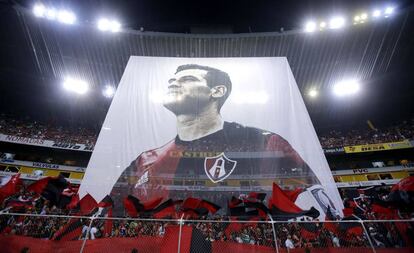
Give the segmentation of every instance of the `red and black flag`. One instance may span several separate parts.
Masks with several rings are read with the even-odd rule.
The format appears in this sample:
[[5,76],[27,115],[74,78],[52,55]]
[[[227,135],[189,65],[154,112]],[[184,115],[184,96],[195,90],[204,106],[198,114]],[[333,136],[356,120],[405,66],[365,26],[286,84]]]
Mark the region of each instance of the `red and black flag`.
[[[27,191],[32,192],[34,192],[42,196],[46,199],[50,201],[52,205],[60,206],[59,205],[59,203],[62,197],[64,198],[66,197],[62,194],[64,190],[68,188],[71,184],[61,175],[60,175],[56,177],[47,177],[39,180],[28,186]],[[69,200],[68,203],[70,202]]]
[[[103,209],[101,213],[101,216],[111,218],[113,215],[113,209],[114,203],[112,199],[109,195],[106,195],[104,199],[99,202],[98,207]],[[111,236],[112,231],[113,221],[112,219],[105,219],[104,222],[104,229],[103,233],[105,237],[107,237]]]
[[[361,221],[360,220],[358,217],[354,216],[350,216],[342,219],[343,223],[342,221],[339,225],[339,229],[343,232],[345,232],[350,235],[352,234],[354,235],[361,236],[363,233],[363,228],[361,223],[357,221]],[[354,222],[349,222],[351,221],[356,221]]]
[[203,199],[199,199],[190,197],[186,199],[185,199],[182,204],[181,206],[181,210],[188,218],[193,217],[191,218],[195,218],[206,215],[210,213],[213,214],[217,212],[221,207],[209,201]]
[[388,196],[386,201],[391,205],[401,210],[407,211],[410,212],[414,210],[414,176],[410,176],[408,177],[403,179],[393,186],[389,195]]
[[269,212],[268,208],[258,199],[240,199],[233,197],[232,198],[228,204],[228,209],[230,216],[237,217],[247,217],[258,216],[262,218],[267,218],[267,215]]
[[338,220],[337,217],[334,216],[331,210],[330,206],[328,206],[327,212],[325,217],[325,221],[326,221],[324,224],[325,229],[326,229],[331,232],[337,235],[338,235],[338,223],[331,221],[335,221]]
[[319,224],[311,222],[307,223],[299,223],[300,228],[301,227],[300,231],[301,237],[302,237],[308,240],[314,240],[318,238],[320,230]]
[[31,201],[24,201],[17,199],[13,199],[11,200],[9,199],[6,204],[5,206],[6,208],[10,207],[10,210],[13,212],[25,212],[25,211],[30,209],[34,209],[34,206],[33,206]]
[[293,202],[295,202],[296,201],[298,196],[303,192],[303,189],[301,188],[296,188],[298,189],[290,190],[283,190],[283,191],[288,198]]
[[[64,227],[57,231],[52,239],[55,240],[77,240],[82,232],[82,228],[89,225],[89,219],[83,220],[80,218],[71,218]],[[79,209],[77,215],[90,216],[96,214],[99,206],[95,199],[89,194],[87,194],[76,204]]]
[[260,200],[258,201],[264,201],[265,197],[266,197],[266,193],[259,193],[255,192],[251,192],[248,194],[248,198]]
[[176,201],[175,203],[172,199],[168,199],[155,208],[151,210],[150,215],[155,218],[157,219],[170,218],[174,218],[176,215],[177,214],[175,206],[176,206]]
[[18,193],[22,185],[22,181],[20,178],[20,173],[19,173],[10,177],[10,178],[0,189],[0,204],[3,203],[4,199],[17,193]]
[[81,236],[82,232],[83,226],[88,226],[88,220],[83,220],[79,218],[72,218],[60,229],[56,232],[52,238],[52,240],[63,241],[76,240]]
[[286,195],[283,191],[277,184],[273,183],[273,189],[271,199],[270,197],[268,205],[271,214],[274,219],[281,220],[289,219],[294,218],[301,216],[308,216],[313,218],[317,218],[320,214],[318,210],[313,207],[308,210],[303,210],[299,207],[292,201]]
[[167,200],[161,203],[162,198],[157,198],[150,200],[146,202],[139,202],[141,201],[132,195],[128,195],[124,200],[124,207],[129,216],[133,217],[137,217],[138,215],[142,217],[152,217],[157,218],[174,217],[176,213],[175,206],[178,202],[176,203],[170,199]]

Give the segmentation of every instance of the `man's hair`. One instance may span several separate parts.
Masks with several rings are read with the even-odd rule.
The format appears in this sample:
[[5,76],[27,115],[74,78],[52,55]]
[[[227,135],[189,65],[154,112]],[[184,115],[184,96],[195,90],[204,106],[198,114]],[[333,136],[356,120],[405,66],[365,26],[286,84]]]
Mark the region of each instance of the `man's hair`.
[[191,69],[198,69],[207,71],[206,77],[205,78],[207,81],[207,85],[211,88],[212,88],[219,85],[223,85],[225,86],[227,90],[224,96],[219,99],[218,110],[220,111],[221,108],[230,94],[232,89],[232,84],[229,75],[225,72],[218,69],[207,66],[205,66],[194,64],[189,64],[185,65],[182,65],[177,68],[176,73],[186,70]]

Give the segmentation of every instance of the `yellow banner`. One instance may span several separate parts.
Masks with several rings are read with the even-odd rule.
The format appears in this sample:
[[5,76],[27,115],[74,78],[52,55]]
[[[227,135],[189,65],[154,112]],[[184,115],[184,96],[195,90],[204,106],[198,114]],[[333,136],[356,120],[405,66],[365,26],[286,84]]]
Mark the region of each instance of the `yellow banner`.
[[404,140],[404,141],[386,143],[370,144],[363,145],[349,146],[345,146],[344,149],[345,153],[356,153],[365,152],[380,151],[387,150],[400,149],[409,148],[413,147],[409,141],[408,140]]

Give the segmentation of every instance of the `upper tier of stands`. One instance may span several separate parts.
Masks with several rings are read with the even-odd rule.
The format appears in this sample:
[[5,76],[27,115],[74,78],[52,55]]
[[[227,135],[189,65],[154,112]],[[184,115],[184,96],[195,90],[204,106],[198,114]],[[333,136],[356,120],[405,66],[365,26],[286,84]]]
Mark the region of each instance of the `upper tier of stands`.
[[[99,131],[91,128],[83,127],[60,126],[51,122],[44,122],[34,121],[29,118],[22,118],[18,119],[2,114],[0,117],[0,134],[22,137],[37,139],[50,140],[55,142],[74,143],[83,144],[90,146],[95,144]],[[348,131],[333,130],[319,135],[320,142],[323,148],[343,147],[346,146],[383,143],[399,141],[414,138],[414,117],[412,119],[397,123],[392,126],[382,128],[372,129],[367,126],[363,128],[355,129]]]

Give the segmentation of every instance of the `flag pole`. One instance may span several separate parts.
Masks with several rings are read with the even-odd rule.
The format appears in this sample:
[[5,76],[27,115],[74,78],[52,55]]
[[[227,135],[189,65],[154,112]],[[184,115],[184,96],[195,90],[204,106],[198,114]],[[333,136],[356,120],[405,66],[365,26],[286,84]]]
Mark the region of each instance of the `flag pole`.
[[277,241],[276,232],[274,223],[275,223],[271,215],[269,213],[268,216],[271,221],[273,233],[274,241],[275,241],[276,253],[279,253],[279,249]]

